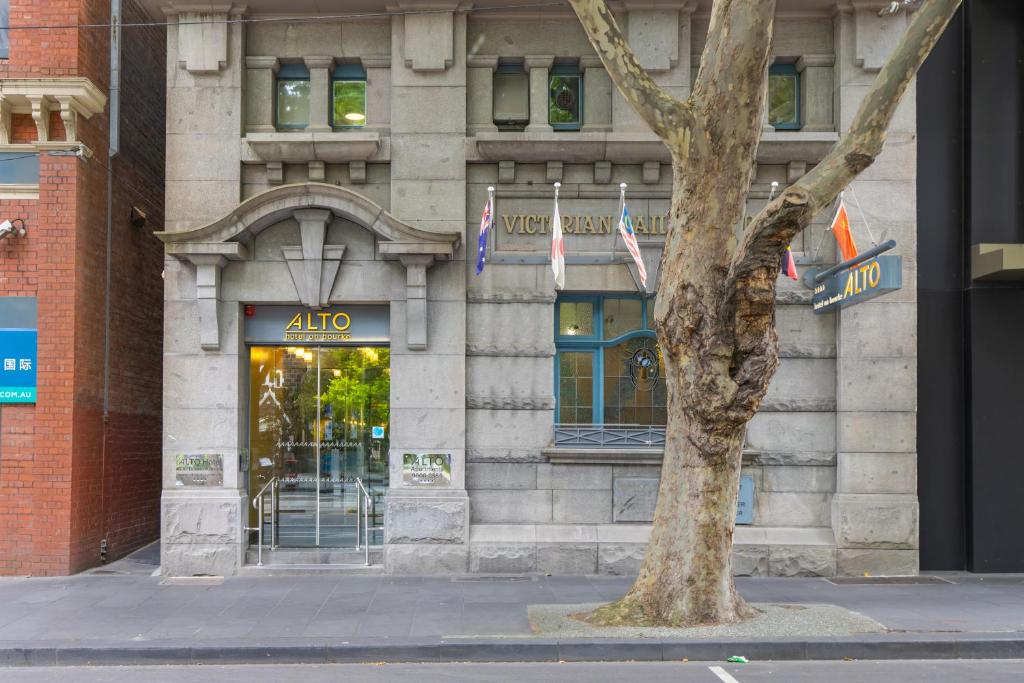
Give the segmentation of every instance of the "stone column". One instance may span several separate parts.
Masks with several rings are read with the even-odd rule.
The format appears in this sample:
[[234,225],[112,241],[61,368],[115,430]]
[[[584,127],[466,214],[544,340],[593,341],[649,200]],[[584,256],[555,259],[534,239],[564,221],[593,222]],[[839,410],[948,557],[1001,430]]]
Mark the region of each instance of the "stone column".
[[[247,455],[243,449],[245,426],[243,367],[244,345],[240,339],[241,313],[239,302],[222,302],[219,273],[225,257],[212,254],[190,256],[186,262],[170,256],[165,260],[163,436],[163,490],[161,500],[161,571],[164,576],[233,575],[242,564],[246,545],[243,529],[249,519],[239,460]],[[177,484],[176,468],[179,457],[200,454],[214,456],[222,466],[222,484],[206,486],[183,486]]]
[[[832,525],[837,546],[837,573],[848,575],[915,574],[918,570],[918,504],[916,492],[916,268],[916,181],[915,148],[916,118],[914,88],[908,90],[890,128],[887,146],[874,165],[851,185],[876,236],[897,239],[896,253],[904,256],[902,290],[843,310],[838,316],[837,341],[837,490],[832,502]],[[907,18],[901,14],[890,19],[899,26],[877,27],[877,10],[843,11],[837,18],[837,73],[840,108],[837,118],[840,132],[846,131],[875,72],[898,41]],[[871,245],[862,216],[848,195],[854,239],[862,250]],[[865,23],[880,30],[865,30]]]
[[367,76],[367,95],[366,128],[386,131],[390,128],[391,116],[390,106],[391,98],[391,62],[389,57],[363,57],[361,61]]
[[580,59],[580,67],[583,73],[584,106],[583,111],[584,116],[582,132],[598,132],[611,130],[612,126],[611,98],[614,87],[599,58],[595,57],[584,57]]
[[[391,396],[390,481],[385,510],[385,568],[388,573],[433,573],[464,572],[468,569],[469,499],[465,490],[465,248],[460,248],[453,260],[436,263],[428,269],[425,260],[414,254],[403,255],[403,265],[395,267],[391,309]],[[458,232],[466,240],[466,180],[465,141],[467,121],[466,15],[457,13],[448,11],[392,18],[391,121],[391,214],[426,232]],[[404,453],[443,453],[451,457],[451,482],[437,487],[424,487],[403,479]]]
[[275,57],[255,56],[246,57],[245,128],[246,132],[262,133],[275,131],[274,111],[275,87],[275,76],[280,66],[279,60]]
[[494,56],[473,56],[469,58],[467,69],[467,89],[468,93],[467,108],[467,131],[468,135],[474,135],[478,132],[496,132],[498,127],[494,124],[493,97],[493,86],[494,73],[498,64],[498,59]]
[[795,64],[800,77],[801,93],[800,92],[803,123],[802,130],[808,132],[830,132],[835,130],[833,107],[834,55],[802,55]]
[[525,58],[525,65],[529,73],[530,121],[524,131],[542,133],[554,131],[549,122],[548,100],[549,96],[549,71],[553,63],[553,56],[531,56]]
[[329,113],[331,104],[330,85],[330,72],[334,65],[334,58],[323,56],[311,56],[303,58],[310,75],[310,122],[305,131],[310,132],[331,132],[332,128],[330,124]]
[[[163,6],[171,21],[167,29],[167,104],[165,229],[169,231],[184,230],[211,222],[228,214],[240,202],[241,150],[238,137],[244,129],[242,90],[245,63],[243,55],[243,24],[225,22],[236,15],[226,9],[231,5],[213,5],[210,11],[195,11],[197,4],[189,2]],[[205,151],[200,157],[193,154],[197,148]]]

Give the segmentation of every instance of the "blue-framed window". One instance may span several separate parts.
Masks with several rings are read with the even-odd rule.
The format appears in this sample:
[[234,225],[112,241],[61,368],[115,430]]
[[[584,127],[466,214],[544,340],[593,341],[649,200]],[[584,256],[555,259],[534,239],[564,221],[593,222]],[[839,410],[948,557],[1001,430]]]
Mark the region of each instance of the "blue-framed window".
[[801,93],[800,75],[797,70],[795,64],[790,63],[772,64],[769,71],[769,123],[777,130],[799,130],[801,126],[801,109],[800,105]]
[[605,295],[562,295],[556,300],[555,323],[556,360],[555,364],[556,424],[576,424],[663,426],[666,422],[667,395],[664,376],[664,362],[653,331],[653,299],[627,294]]
[[549,123],[554,130],[562,130],[577,131],[581,129],[583,114],[583,80],[578,60],[566,60],[556,59],[549,72],[549,97],[548,101],[549,115]]
[[367,79],[365,70],[361,63],[340,63],[333,69],[331,76],[331,124],[333,128],[358,128],[366,125],[366,97]]
[[278,129],[304,129],[309,125],[310,117],[310,79],[309,72],[305,65],[300,63],[287,63],[281,65],[276,77],[275,94],[275,124]]
[[[0,58],[4,59],[9,58],[9,32],[7,27],[0,30]],[[9,26],[10,6],[9,0],[0,0],[0,26],[5,27]]]

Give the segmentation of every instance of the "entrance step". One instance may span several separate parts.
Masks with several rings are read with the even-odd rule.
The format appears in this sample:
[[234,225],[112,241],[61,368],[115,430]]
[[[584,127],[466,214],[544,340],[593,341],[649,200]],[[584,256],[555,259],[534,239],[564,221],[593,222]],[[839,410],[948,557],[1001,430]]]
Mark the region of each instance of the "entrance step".
[[256,547],[249,547],[246,554],[246,565],[243,569],[243,574],[280,575],[284,574],[337,573],[352,574],[383,573],[383,548],[371,546],[369,554],[370,565],[366,565],[366,550],[356,550],[352,548],[291,548],[263,549],[262,558],[263,566],[258,566],[258,553]]

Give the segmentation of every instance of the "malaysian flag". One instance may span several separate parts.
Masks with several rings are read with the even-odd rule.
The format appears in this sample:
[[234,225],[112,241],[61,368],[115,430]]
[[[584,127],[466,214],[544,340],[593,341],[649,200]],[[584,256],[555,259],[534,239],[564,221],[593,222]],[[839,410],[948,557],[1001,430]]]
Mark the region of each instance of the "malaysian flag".
[[476,266],[476,275],[480,275],[484,270],[486,259],[487,244],[489,231],[493,223],[493,187],[488,187],[489,196],[482,213],[478,242],[478,252]]
[[623,206],[618,227],[627,248],[637,266],[641,284],[646,291],[646,284],[647,274],[638,243],[635,231],[624,201]]

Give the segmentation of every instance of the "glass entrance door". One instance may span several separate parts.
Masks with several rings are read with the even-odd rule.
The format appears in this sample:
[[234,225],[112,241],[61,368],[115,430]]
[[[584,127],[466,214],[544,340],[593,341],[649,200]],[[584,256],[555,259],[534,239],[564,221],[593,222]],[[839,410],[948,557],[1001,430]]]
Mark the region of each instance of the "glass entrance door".
[[[389,414],[389,349],[383,347],[280,347],[258,346],[250,349],[250,494],[254,494],[276,475],[278,482],[276,543],[283,547],[352,547],[356,545],[358,478],[371,494],[370,527],[382,527],[383,497],[388,481],[387,463]],[[382,543],[382,530],[370,531],[370,544]],[[250,527],[257,525],[257,512],[250,507]]]

